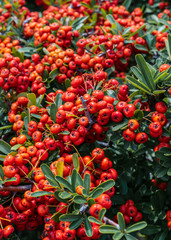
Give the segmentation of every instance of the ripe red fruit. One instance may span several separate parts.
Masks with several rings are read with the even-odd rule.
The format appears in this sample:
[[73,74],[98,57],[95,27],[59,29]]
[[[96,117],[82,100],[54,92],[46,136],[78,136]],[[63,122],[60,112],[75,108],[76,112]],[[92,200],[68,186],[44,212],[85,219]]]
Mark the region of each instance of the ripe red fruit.
[[96,218],[98,218],[100,212],[103,207],[101,206],[103,205],[97,204],[93,204],[90,208],[89,210],[91,215]]
[[124,107],[123,111],[124,115],[129,118],[133,117],[134,115],[134,111],[135,113],[136,107],[132,104],[128,104]]
[[135,137],[135,135],[134,131],[129,130],[131,129],[127,129],[123,131],[123,136],[125,140],[129,141],[133,141]]
[[137,134],[135,138],[135,141],[139,144],[145,143],[148,139],[148,135],[144,132],[141,132]]

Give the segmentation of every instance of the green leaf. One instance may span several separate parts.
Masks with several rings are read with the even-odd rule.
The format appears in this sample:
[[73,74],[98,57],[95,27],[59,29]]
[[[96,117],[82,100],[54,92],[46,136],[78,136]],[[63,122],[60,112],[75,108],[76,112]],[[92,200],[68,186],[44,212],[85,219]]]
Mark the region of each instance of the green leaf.
[[87,236],[90,237],[93,235],[92,227],[87,217],[85,215],[84,228],[85,226],[85,231]]
[[157,233],[161,231],[161,226],[157,225],[152,225],[148,224],[148,226],[140,232],[146,235],[152,235]]
[[88,219],[90,222],[98,224],[98,225],[102,225],[103,223],[94,217],[90,216],[89,215]]
[[99,47],[100,48],[102,52],[106,53],[106,51],[105,44],[100,44]]
[[132,84],[132,85],[141,90],[144,92],[145,92],[150,95],[153,95],[153,93],[151,93],[148,89],[146,85],[134,78],[128,75],[126,78],[126,80]]
[[52,217],[53,220],[58,223],[60,222],[59,217],[63,214],[61,212],[57,212],[53,214]]
[[2,140],[0,140],[0,152],[1,152],[5,154],[9,154],[11,151],[11,146],[9,144]]
[[22,63],[24,60],[24,53],[19,52],[14,46],[12,49],[12,55],[16,57],[19,57]]
[[148,49],[144,46],[140,44],[135,44],[134,47],[139,50],[144,51],[148,51]]
[[5,176],[2,166],[0,164],[0,177],[3,181],[4,180],[4,176]]
[[127,11],[131,5],[132,1],[133,0],[126,0],[121,4],[126,7]]
[[19,147],[23,146],[21,144],[17,144],[11,147],[11,151],[16,151]]
[[64,162],[63,161],[59,161],[58,163],[57,161],[57,172],[58,176],[64,177],[63,176],[63,172]]
[[100,225],[99,231],[100,233],[107,234],[114,234],[118,232],[120,233],[120,229],[119,231],[115,226],[109,225],[102,225],[101,227]]
[[72,187],[72,186],[67,180],[62,177],[58,176],[55,177],[56,181],[59,181],[57,182],[61,184],[71,192],[73,192]]
[[55,100],[55,104],[57,108],[62,105],[62,99],[61,98],[62,96],[63,95],[58,93]]
[[[171,36],[169,33],[168,38],[166,41],[165,39],[165,43],[168,55],[169,55],[169,59],[171,60]],[[171,26],[171,25],[170,24],[170,26]]]
[[129,234],[125,234],[125,236],[126,240],[139,240],[133,236]]
[[50,116],[53,122],[56,122],[56,118],[57,108],[55,104],[53,104],[55,103],[51,104],[50,109]]
[[90,183],[91,181],[90,174],[88,174],[86,173],[84,177],[83,184],[83,186],[85,189],[84,188],[85,194],[88,194],[90,189]]
[[141,221],[141,222],[136,223],[131,226],[127,228],[126,232],[129,233],[141,230],[147,226],[147,223],[145,221]]
[[41,169],[43,173],[45,176],[45,177],[48,181],[53,187],[59,187],[60,189],[60,186],[56,180],[54,175],[49,167],[48,165],[47,167],[47,165],[43,163],[41,166]]
[[49,75],[49,79],[50,78],[54,79],[59,73],[59,71],[57,67],[56,69],[52,70]]
[[122,213],[118,212],[117,215],[118,223],[121,231],[124,231],[125,229],[125,221]]
[[102,8],[100,9],[102,14],[105,19],[106,19],[106,15],[107,15],[106,11]]
[[13,127],[13,125],[10,125],[6,126],[0,127],[0,130],[8,129]]
[[114,132],[119,130],[127,126],[128,122],[125,118],[125,120],[123,122],[119,123],[118,122],[116,126],[112,127],[112,131]]
[[11,177],[13,178],[6,179],[5,178],[4,183],[7,182],[12,182],[17,180],[16,177]]
[[167,91],[165,90],[157,90],[153,91],[154,96],[155,95],[158,95],[163,93]]
[[78,221],[82,216],[83,215],[78,215],[74,214],[70,213],[72,214],[65,214],[61,216],[60,215],[60,219],[59,217],[60,221],[69,221],[67,222]]
[[33,197],[38,197],[48,195],[53,195],[53,193],[52,192],[42,191],[36,191],[38,192],[34,192],[30,195]]
[[98,217],[101,222],[106,212],[106,209],[104,208],[102,208],[99,214],[99,217]]
[[73,165],[77,172],[79,171],[79,158],[77,153],[74,153],[72,159],[73,161]]
[[81,224],[83,220],[83,217],[80,217],[80,219],[72,222],[69,226],[70,230],[77,229]]
[[141,120],[144,116],[144,112],[141,110],[137,109],[136,111],[135,109],[134,116],[137,120]]
[[85,197],[81,196],[78,196],[78,195],[74,197],[73,201],[78,204],[83,204],[87,203],[87,201]]
[[27,97],[29,100],[31,104],[32,105],[36,105],[36,95],[33,93],[29,93],[28,92]]
[[120,232],[116,232],[113,236],[113,240],[120,240],[124,235],[124,233]]
[[167,172],[167,175],[170,176],[171,176],[171,168],[169,168]]
[[88,16],[85,17],[77,18],[73,21],[71,27],[72,25],[72,31],[77,30],[78,30],[84,26],[84,20],[85,22],[88,18]]
[[90,194],[91,198],[95,199],[101,195],[104,191],[103,188],[96,188],[92,194],[91,195]]
[[115,20],[111,14],[108,14],[106,17],[109,22],[111,23],[113,29],[113,26],[116,26],[116,30],[122,32],[122,26],[116,21]]
[[37,96],[36,102],[36,106],[41,107],[41,104],[44,98],[44,93],[42,96],[41,94],[38,98]]
[[43,49],[42,49],[45,54],[49,56],[49,52],[44,46]]
[[156,88],[152,75],[152,74],[144,58],[141,54],[137,54],[135,57],[137,64],[143,76],[144,84],[146,84],[153,92]]
[[67,199],[73,196],[72,195],[72,194],[69,193],[65,191],[64,192],[60,192],[59,195],[62,199]]
[[37,119],[41,119],[41,116],[40,115],[31,113],[31,116]]

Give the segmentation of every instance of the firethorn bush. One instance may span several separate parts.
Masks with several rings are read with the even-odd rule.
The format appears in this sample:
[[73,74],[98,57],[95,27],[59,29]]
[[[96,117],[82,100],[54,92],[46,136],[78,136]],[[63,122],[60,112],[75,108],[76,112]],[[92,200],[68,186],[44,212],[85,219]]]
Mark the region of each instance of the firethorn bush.
[[132,0],[97,0],[62,0],[38,0],[34,1],[16,0],[0,1],[0,162],[0,239],[13,239],[72,240],[119,239],[134,240],[171,240],[171,128],[171,8],[169,1],[149,0],[136,1]]

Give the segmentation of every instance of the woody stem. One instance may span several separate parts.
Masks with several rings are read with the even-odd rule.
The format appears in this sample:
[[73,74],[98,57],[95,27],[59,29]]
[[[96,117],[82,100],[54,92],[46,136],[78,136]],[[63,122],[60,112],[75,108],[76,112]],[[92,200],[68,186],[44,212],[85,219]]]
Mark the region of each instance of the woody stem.
[[5,186],[1,185],[0,187],[0,191],[4,191],[17,192],[24,192],[31,189],[32,187],[31,183],[30,185],[16,186]]

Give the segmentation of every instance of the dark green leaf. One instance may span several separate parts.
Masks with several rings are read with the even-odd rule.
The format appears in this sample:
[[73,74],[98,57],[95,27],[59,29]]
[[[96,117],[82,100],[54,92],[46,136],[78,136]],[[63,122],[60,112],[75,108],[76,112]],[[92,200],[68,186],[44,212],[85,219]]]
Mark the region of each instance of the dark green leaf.
[[102,227],[101,225],[99,229],[100,233],[107,234],[114,234],[118,232],[120,232],[120,230],[118,230],[115,226],[109,225],[102,225]]
[[4,153],[5,154],[9,154],[11,151],[11,146],[6,142],[2,140],[0,140],[0,152]]
[[87,201],[85,197],[81,196],[78,196],[78,195],[74,197],[73,201],[78,204],[83,204],[87,203]]
[[118,223],[121,231],[124,231],[125,229],[125,221],[122,213],[118,212],[117,215]]
[[87,217],[85,215],[84,227],[85,225],[85,231],[87,236],[90,237],[93,235],[92,227]]
[[126,7],[127,11],[128,10],[132,2],[132,0],[126,0],[121,4]]
[[94,217],[90,216],[89,215],[88,219],[90,222],[98,224],[98,225],[102,225],[103,223]]
[[67,180],[62,177],[58,176],[55,177],[56,181],[58,181],[59,184],[61,184],[71,192],[73,192],[72,187],[72,186]]
[[91,195],[90,194],[91,198],[95,199],[101,195],[104,191],[103,188],[96,188],[92,194]]
[[106,212],[106,209],[104,208],[102,208],[99,214],[98,220],[99,219],[101,222]]
[[59,195],[62,199],[67,199],[71,197],[73,195],[65,191],[64,192],[60,192]]
[[141,110],[137,109],[136,111],[135,109],[134,116],[137,120],[141,120],[144,116],[144,112]]
[[59,73],[59,71],[57,67],[56,69],[52,70],[49,75],[50,78],[54,79]]
[[48,165],[47,167],[47,165],[43,163],[41,166],[41,169],[46,178],[51,185],[55,187],[60,187],[60,186],[56,180],[54,175],[49,167]]
[[126,240],[139,240],[133,236],[129,234],[125,234],[125,236]]
[[73,21],[71,27],[72,25],[72,31],[77,30],[78,30],[83,27],[81,26],[84,26],[84,22],[88,19],[88,16],[85,17],[77,18]]
[[85,194],[88,194],[90,189],[90,185],[91,179],[90,178],[90,174],[88,174],[86,173],[84,177],[83,186],[85,189]]
[[156,88],[153,77],[152,78],[152,74],[144,58],[141,54],[137,54],[135,58],[139,68],[143,76],[144,84],[146,84],[153,92]]
[[38,197],[48,195],[53,195],[53,193],[52,192],[42,191],[36,191],[38,192],[34,192],[30,195],[33,197]]
[[55,121],[56,123],[56,118],[57,108],[55,104],[53,102],[50,107],[50,116],[54,123]]
[[121,232],[116,232],[113,236],[113,240],[119,240],[125,235]]
[[82,219],[82,215],[78,215],[74,214],[70,213],[72,214],[65,214],[61,216],[60,217],[60,221],[69,221],[67,222],[78,221],[81,217]]
[[126,232],[129,233],[141,230],[147,226],[147,223],[143,221],[141,222],[136,223],[131,226],[127,228]]
[[72,222],[69,226],[69,227],[71,230],[76,229],[80,226],[83,220],[83,217],[80,217],[80,219]]
[[3,181],[4,179],[4,175],[5,177],[4,172],[2,166],[0,164],[0,177]]
[[134,86],[139,89],[145,92],[150,95],[151,95],[153,94],[149,91],[151,90],[148,90],[147,86],[141,82],[134,78],[130,76],[128,76],[126,77],[127,81],[128,81]]
[[72,158],[73,162],[73,165],[77,172],[79,171],[79,161],[78,154],[76,153],[74,153]]

